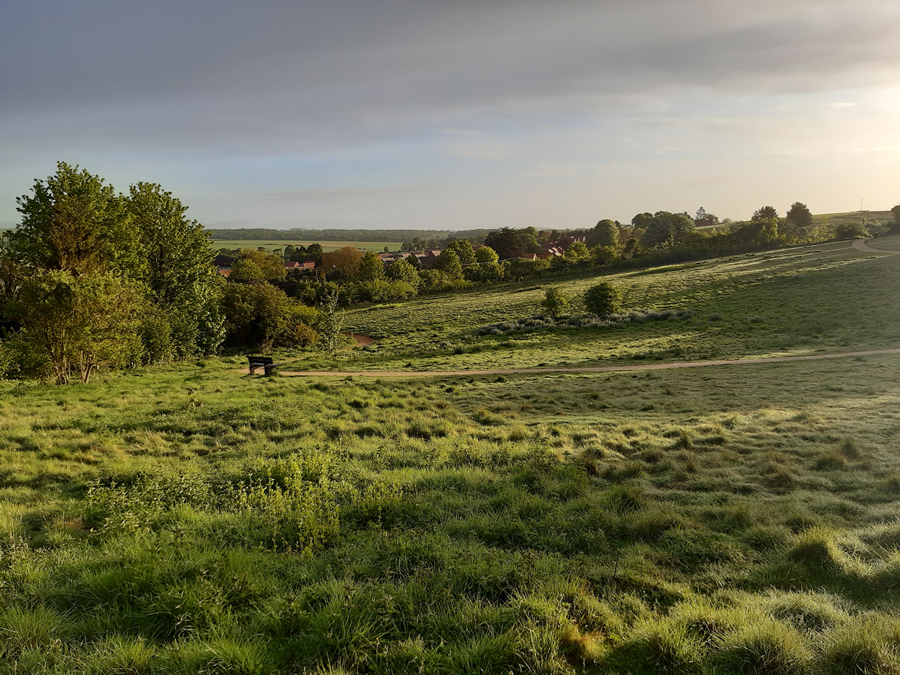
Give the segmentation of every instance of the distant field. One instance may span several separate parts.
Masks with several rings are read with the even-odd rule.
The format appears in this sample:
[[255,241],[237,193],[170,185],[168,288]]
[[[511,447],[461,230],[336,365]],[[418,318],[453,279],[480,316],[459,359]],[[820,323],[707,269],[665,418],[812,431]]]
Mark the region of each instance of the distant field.
[[847,223],[854,223],[859,222],[864,215],[868,221],[877,220],[883,222],[890,222],[893,216],[889,210],[882,211],[865,211],[819,214],[813,216],[814,220],[819,221],[827,217],[830,225],[835,226]]
[[298,240],[294,241],[250,240],[234,240],[212,239],[211,243],[214,249],[226,248],[230,249],[245,248],[256,249],[263,246],[266,250],[282,249],[289,245],[300,246],[308,246],[314,243],[320,243],[325,251],[336,250],[348,246],[352,246],[363,250],[381,252],[387,247],[391,251],[398,251],[403,242],[374,242],[352,241],[341,242],[319,241],[304,241]]

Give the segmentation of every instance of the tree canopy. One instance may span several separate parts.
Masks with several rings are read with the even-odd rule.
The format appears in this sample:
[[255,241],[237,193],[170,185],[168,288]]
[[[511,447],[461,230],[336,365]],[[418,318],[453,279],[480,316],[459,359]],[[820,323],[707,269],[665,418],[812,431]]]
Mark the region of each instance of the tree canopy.
[[587,234],[586,243],[588,247],[592,248],[596,246],[614,246],[618,244],[619,234],[619,230],[614,221],[607,219],[598,222],[596,226]]
[[778,215],[777,210],[771,206],[763,206],[756,210],[751,217],[751,221],[756,222],[767,220],[777,219]]
[[808,207],[804,204],[796,201],[791,207],[786,215],[787,221],[796,227],[801,228],[811,227],[813,224],[813,217]]
[[654,214],[646,226],[641,243],[646,248],[663,245],[674,246],[682,242],[688,234],[695,230],[695,225],[693,220],[684,214],[661,211]]

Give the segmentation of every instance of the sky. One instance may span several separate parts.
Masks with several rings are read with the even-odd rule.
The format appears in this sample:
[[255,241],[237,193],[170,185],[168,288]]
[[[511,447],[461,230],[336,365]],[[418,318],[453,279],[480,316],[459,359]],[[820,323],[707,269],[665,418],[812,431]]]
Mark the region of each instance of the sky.
[[466,229],[503,227],[584,228],[606,218],[627,222],[638,212],[706,210],[722,218],[745,219],[765,204],[784,214],[796,200],[818,213],[889,209],[900,201],[900,7],[898,0],[269,0],[76,0],[10,0],[0,5],[0,228],[17,224],[16,200],[64,161],[104,178],[122,192],[138,181],[159,183],[189,207],[188,215],[209,227]]

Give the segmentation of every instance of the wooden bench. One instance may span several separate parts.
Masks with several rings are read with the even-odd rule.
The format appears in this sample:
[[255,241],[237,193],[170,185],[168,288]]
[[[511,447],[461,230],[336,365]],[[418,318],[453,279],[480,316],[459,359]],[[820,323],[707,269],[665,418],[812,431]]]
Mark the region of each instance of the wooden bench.
[[271,375],[275,368],[276,368],[283,364],[277,364],[273,363],[273,359],[271,357],[259,356],[248,356],[249,364],[249,371],[250,375],[254,375],[256,368],[263,368],[266,376]]

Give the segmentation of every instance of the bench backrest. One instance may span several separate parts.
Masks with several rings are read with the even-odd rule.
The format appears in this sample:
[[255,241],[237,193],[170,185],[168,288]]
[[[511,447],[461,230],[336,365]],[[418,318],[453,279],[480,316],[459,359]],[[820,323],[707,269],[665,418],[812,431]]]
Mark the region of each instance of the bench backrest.
[[270,365],[273,363],[273,359],[271,357],[257,356],[248,356],[248,358],[250,365]]

